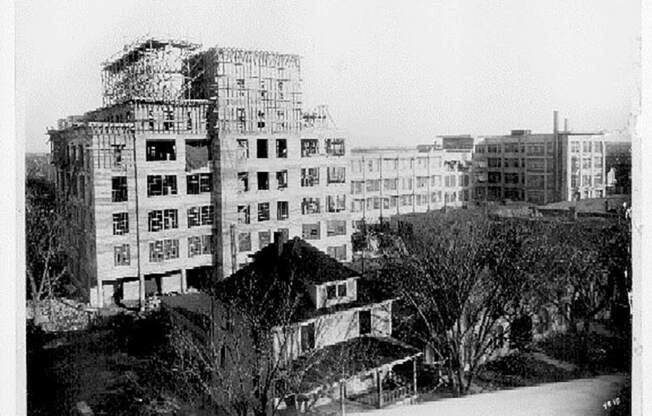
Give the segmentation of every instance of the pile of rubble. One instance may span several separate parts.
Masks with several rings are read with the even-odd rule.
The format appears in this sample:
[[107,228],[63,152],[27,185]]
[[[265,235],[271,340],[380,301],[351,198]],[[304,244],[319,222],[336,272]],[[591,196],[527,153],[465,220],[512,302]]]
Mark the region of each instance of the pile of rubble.
[[27,319],[31,320],[45,332],[57,332],[82,330],[88,328],[92,322],[96,312],[93,308],[89,308],[86,304],[73,300],[62,298],[42,299],[36,306],[33,301],[27,301]]

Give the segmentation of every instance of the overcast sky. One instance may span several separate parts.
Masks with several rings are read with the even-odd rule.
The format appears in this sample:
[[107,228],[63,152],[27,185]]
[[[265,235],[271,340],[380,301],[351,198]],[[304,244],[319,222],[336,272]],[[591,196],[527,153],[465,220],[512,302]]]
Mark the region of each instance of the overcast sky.
[[636,89],[640,24],[640,2],[629,0],[458,0],[436,1],[188,1],[17,1],[16,46],[19,93],[25,102],[26,151],[47,151],[45,129],[66,115],[83,113],[101,105],[100,64],[128,42],[147,33],[191,38],[204,44],[272,50],[302,55],[304,105],[327,104],[338,126],[347,130],[350,142],[356,146],[427,143],[440,134],[500,134],[516,128],[544,132],[552,130],[552,110],[558,109],[576,131],[625,128]]

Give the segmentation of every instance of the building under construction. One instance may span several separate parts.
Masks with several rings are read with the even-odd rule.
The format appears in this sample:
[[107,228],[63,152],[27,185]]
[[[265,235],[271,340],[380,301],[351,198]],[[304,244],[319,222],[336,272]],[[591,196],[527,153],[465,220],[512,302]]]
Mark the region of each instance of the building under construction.
[[67,234],[69,269],[81,292],[95,306],[139,303],[150,294],[182,292],[205,285],[213,278],[228,276],[250,261],[250,255],[271,242],[272,233],[279,231],[289,237],[299,236],[335,258],[344,261],[351,260],[351,222],[347,206],[349,153],[343,133],[336,129],[325,106],[310,112],[303,110],[301,95],[300,56],[220,47],[203,50],[200,45],[182,40],[147,38],[131,44],[102,65],[103,107],[80,116],[70,116],[49,132],[60,205],[69,225]]

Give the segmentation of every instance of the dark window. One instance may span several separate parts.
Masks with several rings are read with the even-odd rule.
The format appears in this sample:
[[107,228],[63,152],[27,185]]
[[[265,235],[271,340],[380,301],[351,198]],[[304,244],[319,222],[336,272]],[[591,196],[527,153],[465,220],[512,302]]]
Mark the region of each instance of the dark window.
[[328,285],[326,288],[327,295],[327,299],[330,300],[335,299],[337,296],[337,289],[336,285]]
[[340,297],[346,297],[347,295],[347,285],[346,283],[342,283],[337,285],[337,296]]
[[122,202],[127,201],[128,197],[127,190],[127,180],[126,176],[120,176],[118,177],[112,177],[112,202]]
[[246,139],[237,139],[237,158],[240,159],[245,159],[249,158],[249,147],[248,140]]
[[211,192],[212,190],[212,176],[209,172],[205,174],[201,174],[199,175],[200,187],[200,192]]
[[201,174],[187,175],[187,194],[197,194],[205,192],[210,192],[212,189],[212,175],[209,173]]
[[277,219],[280,220],[284,220],[289,218],[289,208],[288,201],[278,201],[277,204]]
[[301,326],[301,352],[305,352],[313,350],[315,347],[315,331],[314,322],[309,324]]
[[279,158],[287,158],[287,140],[285,139],[277,139],[276,142],[276,157]]
[[269,173],[267,172],[257,172],[258,188],[258,190],[268,190],[269,188]]
[[238,236],[238,248],[239,252],[246,252],[251,251],[251,237],[250,233],[240,233]]
[[345,171],[346,171],[345,167],[328,167],[327,172],[327,183],[331,184],[332,183],[345,183]]
[[301,157],[310,157],[316,155],[318,152],[318,140],[316,139],[301,139]]
[[176,146],[174,140],[147,140],[146,143],[146,161],[172,161],[176,160]]
[[124,212],[125,213],[113,213],[113,235],[121,235],[129,233],[129,228],[128,213]]
[[271,240],[271,235],[270,231],[262,231],[260,232],[259,233],[259,249],[261,249],[265,247],[270,244]]
[[319,184],[319,168],[301,168],[301,183],[302,187],[310,187],[315,186]]
[[266,139],[257,139],[257,158],[268,158],[268,140]]
[[320,225],[321,224],[318,223],[314,224],[302,224],[302,238],[308,240],[320,239]]
[[193,257],[201,254],[201,238],[198,236],[188,237],[188,258]]
[[179,240],[157,240],[149,243],[150,255],[150,262],[162,262],[163,260],[174,259],[179,257]]
[[345,154],[345,150],[344,139],[326,139],[326,153],[331,156],[342,156]]
[[239,172],[238,175],[238,190],[242,192],[245,192],[249,190],[249,183],[248,172]]
[[196,226],[200,226],[201,224],[199,207],[192,207],[187,210],[187,217],[188,227],[190,228]]
[[364,310],[359,312],[359,335],[367,335],[371,334],[371,310]]
[[309,197],[311,198],[303,198],[302,203],[302,207],[301,205],[303,215],[310,214],[320,213],[320,202],[319,198],[315,198]]
[[152,232],[159,231],[163,229],[173,229],[178,228],[178,211],[175,209],[167,209],[165,210],[156,210],[148,212],[148,230]]
[[249,224],[250,222],[250,210],[249,205],[239,205],[238,208],[238,223],[243,224]]
[[128,244],[124,244],[122,245],[114,247],[114,266],[126,265],[130,265],[130,250]]
[[283,170],[283,171],[276,172],[276,176],[278,187],[278,189],[282,189],[287,188],[288,184],[288,174],[287,170]]
[[270,203],[259,203],[258,206],[258,221],[266,221],[270,219],[269,204]]
[[177,184],[176,175],[167,175],[163,176],[155,175],[149,175],[147,178],[147,184],[148,196],[175,195],[177,194]]
[[212,225],[214,222],[214,208],[211,204],[206,206],[202,206],[201,209],[201,224],[204,225]]
[[327,228],[327,236],[331,236],[344,235],[346,234],[346,220],[326,220]]

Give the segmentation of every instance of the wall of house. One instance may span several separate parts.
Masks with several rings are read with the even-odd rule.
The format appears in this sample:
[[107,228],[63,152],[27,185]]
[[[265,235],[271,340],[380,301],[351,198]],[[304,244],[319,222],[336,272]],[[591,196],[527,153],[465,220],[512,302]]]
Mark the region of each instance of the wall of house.
[[360,326],[359,317],[360,311],[371,311],[371,336],[387,337],[391,335],[392,328],[391,326],[392,300],[353,308],[321,316],[292,325],[283,329],[277,328],[274,332],[274,339],[275,356],[283,356],[292,360],[307,351],[301,351],[301,327],[313,323],[315,330],[315,348],[320,349],[324,347],[356,338],[360,336]]

